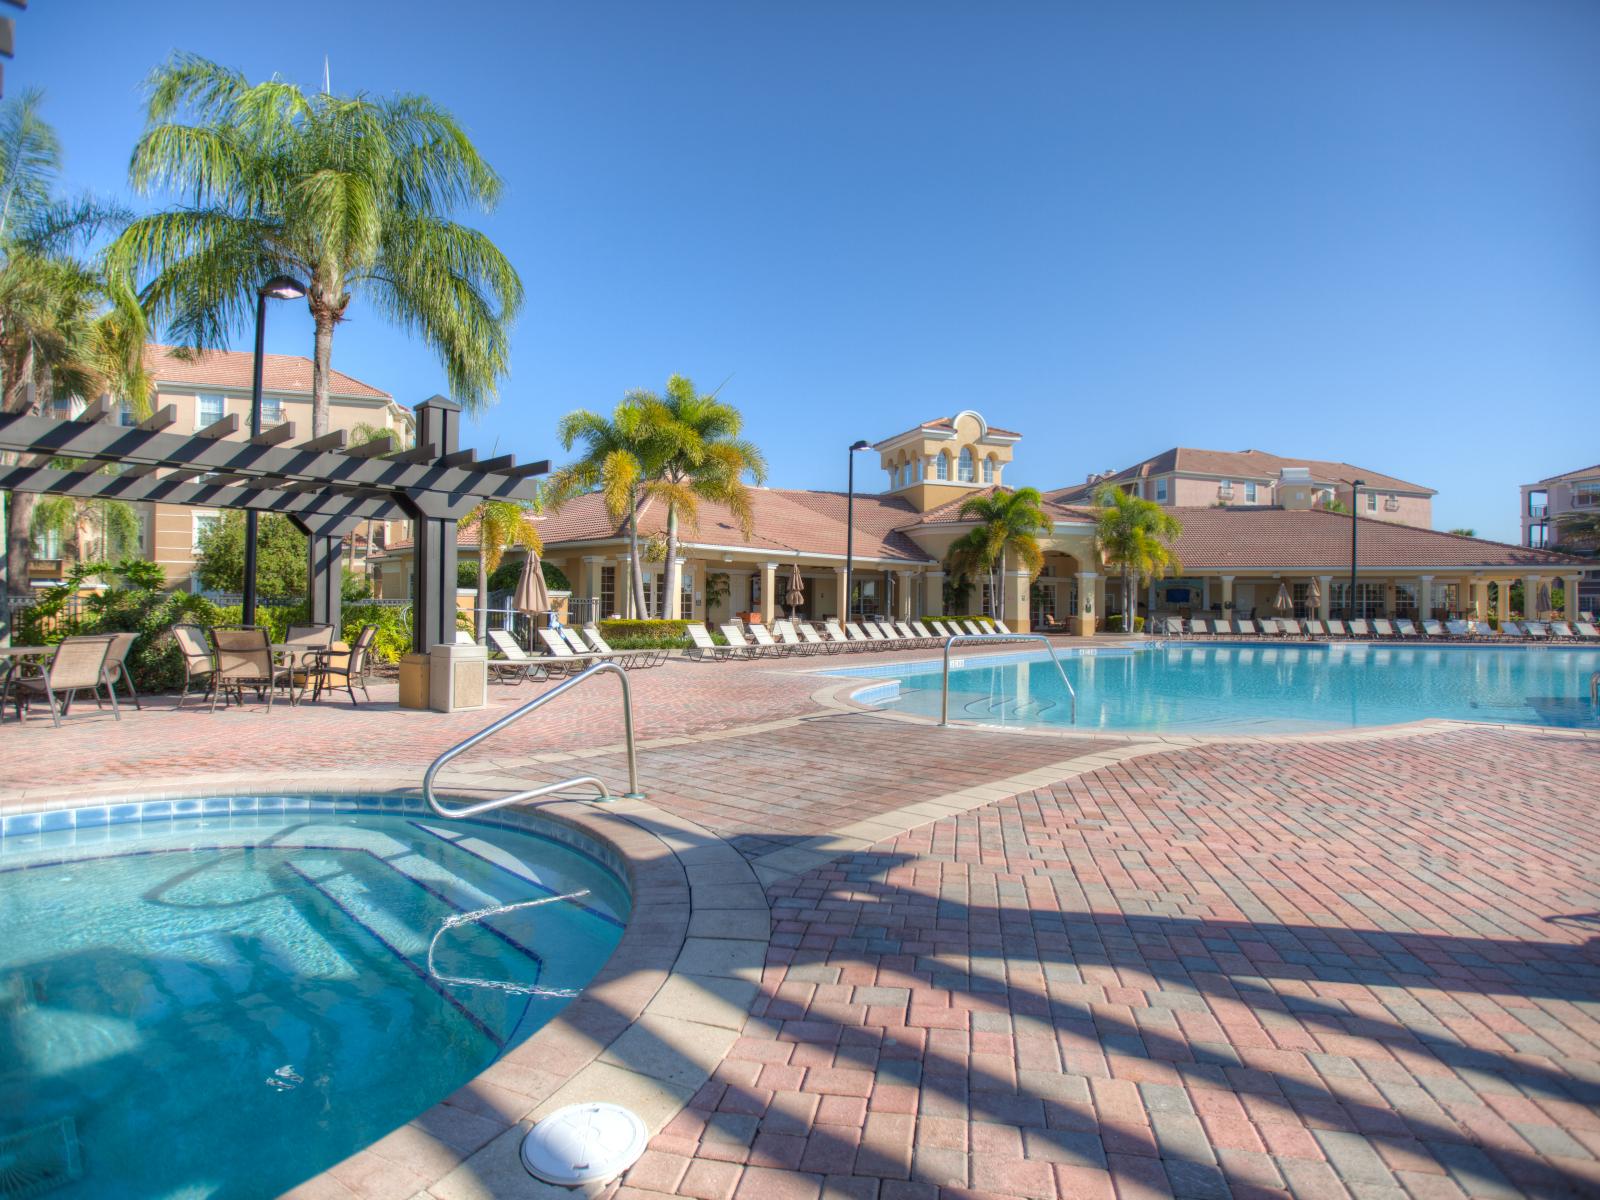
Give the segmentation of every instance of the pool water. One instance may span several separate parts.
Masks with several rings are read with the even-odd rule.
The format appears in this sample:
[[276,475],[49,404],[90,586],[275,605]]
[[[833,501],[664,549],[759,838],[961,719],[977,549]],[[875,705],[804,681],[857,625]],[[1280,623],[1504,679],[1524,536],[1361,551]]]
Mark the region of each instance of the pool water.
[[[1054,666],[1043,652],[951,661],[950,718],[1004,725],[1068,726],[1086,730],[1191,734],[1303,732],[1401,723],[1431,718],[1598,729],[1600,713],[1589,699],[1589,678],[1600,669],[1600,650],[1572,647],[1492,648],[1351,643],[1217,646],[1179,643],[1120,649],[1058,650],[1062,667],[1078,694],[1076,726],[1071,725],[1069,699]],[[859,697],[889,709],[938,718],[941,698],[941,663],[935,659],[836,672],[894,680]]]
[[27,1156],[70,1177],[62,1147],[77,1144],[77,1178],[47,1191],[52,1197],[138,1198],[271,1197],[325,1169],[446,1097],[556,1014],[611,955],[630,909],[626,887],[601,861],[532,824],[514,829],[405,813],[286,811],[70,829],[6,841],[0,848],[0,1165]]

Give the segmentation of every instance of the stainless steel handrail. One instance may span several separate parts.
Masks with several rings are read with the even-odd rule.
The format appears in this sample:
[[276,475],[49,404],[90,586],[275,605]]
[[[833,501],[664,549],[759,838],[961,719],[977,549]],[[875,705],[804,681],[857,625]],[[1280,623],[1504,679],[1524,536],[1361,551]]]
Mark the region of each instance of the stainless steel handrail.
[[458,808],[447,808],[440,803],[433,790],[434,780],[441,768],[457,756],[593,677],[602,674],[614,674],[621,685],[628,773],[628,798],[641,798],[638,783],[634,728],[631,700],[631,686],[623,669],[614,663],[600,662],[525,704],[440,754],[426,770],[423,780],[424,796],[431,809],[442,817],[460,819],[575,787],[589,785],[598,789],[598,800],[610,800],[614,798],[603,780],[589,775],[575,777],[504,797]]
[[949,636],[945,642],[943,653],[943,675],[942,679],[941,726],[949,726],[949,683],[951,647],[958,642],[996,643],[1001,642],[1034,641],[1042,643],[1046,648],[1068,692],[1071,703],[1071,723],[1076,724],[1076,692],[1064,671],[1049,639],[1040,634],[983,634]]

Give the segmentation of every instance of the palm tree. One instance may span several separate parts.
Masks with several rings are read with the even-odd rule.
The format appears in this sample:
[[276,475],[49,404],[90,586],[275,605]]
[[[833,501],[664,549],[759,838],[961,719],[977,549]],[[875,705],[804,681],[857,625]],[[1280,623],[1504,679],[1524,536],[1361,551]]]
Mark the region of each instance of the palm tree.
[[[65,495],[46,495],[38,498],[30,519],[30,532],[34,537],[52,532],[71,548],[73,560],[78,563],[89,561],[111,562],[139,550],[141,529],[137,509],[129,502],[107,497],[88,498]],[[74,460],[54,460],[53,464],[61,469],[81,468],[84,464]],[[115,469],[107,464],[108,472]]]
[[451,115],[419,95],[380,100],[315,93],[276,79],[253,85],[242,75],[198,56],[178,55],[151,75],[147,127],[132,156],[130,182],[142,193],[165,187],[179,196],[179,206],[132,221],[113,246],[113,261],[132,277],[147,277],[142,294],[151,314],[169,323],[175,337],[191,348],[219,348],[253,316],[257,287],[276,274],[293,274],[308,284],[307,303],[314,322],[313,434],[327,433],[332,337],[357,291],[363,293],[383,317],[430,343],[441,357],[453,396],[471,412],[492,401],[509,359],[509,322],[523,301],[522,283],[509,261],[484,234],[450,220],[458,205],[494,206],[502,184]]
[[500,500],[485,500],[475,507],[465,520],[466,525],[476,524],[479,538],[479,551],[477,561],[476,634],[480,643],[486,640],[487,629],[488,577],[500,564],[507,549],[520,544],[532,555],[542,553],[542,539],[533,518],[538,509],[538,503]]
[[1557,544],[1562,548],[1591,553],[1600,552],[1600,512],[1588,511],[1584,512],[1571,511],[1558,515],[1555,519],[1558,532]]
[[662,616],[672,617],[681,595],[677,553],[681,526],[697,530],[700,501],[723,503],[734,515],[747,542],[753,531],[753,511],[747,478],[757,486],[765,480],[766,464],[760,449],[741,437],[742,417],[738,409],[709,395],[699,395],[690,379],[676,374],[669,378],[664,398],[645,392],[637,397],[644,410],[644,424],[656,452],[651,455],[658,467],[643,483],[642,494],[663,504],[666,512],[666,565],[661,607]]
[[659,470],[656,447],[649,432],[647,413],[638,393],[630,393],[615,408],[610,418],[583,408],[567,414],[557,425],[558,436],[565,451],[582,444],[582,457],[553,473],[545,498],[552,511],[576,495],[599,491],[612,521],[627,519],[634,615],[645,616],[645,610],[638,522],[642,482]]
[[1181,566],[1171,547],[1182,531],[1182,525],[1171,513],[1153,501],[1141,499],[1113,485],[1103,485],[1095,495],[1101,510],[1097,521],[1096,542],[1106,563],[1120,567],[1122,572],[1124,632],[1133,632],[1137,587],[1146,580],[1162,578],[1169,570],[1180,570]]
[[1031,486],[1014,490],[998,489],[989,494],[972,496],[963,502],[958,512],[959,519],[978,522],[975,526],[951,545],[951,561],[960,573],[990,572],[992,576],[992,594],[997,597],[996,614],[1001,621],[1006,620],[1003,572],[1008,554],[1028,571],[1031,579],[1043,569],[1044,553],[1038,538],[1051,532],[1052,522],[1043,510],[1041,493]]

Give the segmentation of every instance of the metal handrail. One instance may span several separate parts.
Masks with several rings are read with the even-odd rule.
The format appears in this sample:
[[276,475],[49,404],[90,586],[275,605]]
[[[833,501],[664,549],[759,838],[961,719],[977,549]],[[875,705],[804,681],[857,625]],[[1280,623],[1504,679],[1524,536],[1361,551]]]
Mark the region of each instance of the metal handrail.
[[440,754],[426,770],[423,780],[424,797],[432,810],[442,817],[460,819],[578,786],[592,785],[599,791],[598,800],[610,800],[614,798],[604,781],[595,776],[579,776],[500,798],[458,808],[448,808],[441,805],[433,790],[434,779],[442,767],[457,756],[598,674],[614,674],[621,685],[629,788],[626,798],[641,798],[638,783],[634,728],[631,700],[631,686],[624,670],[613,662],[600,662],[525,704]]
[[1076,724],[1076,692],[1065,673],[1049,639],[1039,634],[966,634],[951,636],[946,639],[943,652],[942,696],[940,726],[949,726],[949,684],[951,647],[958,642],[1003,642],[1034,641],[1042,643],[1046,648],[1068,692],[1071,702],[1071,714],[1070,723]]

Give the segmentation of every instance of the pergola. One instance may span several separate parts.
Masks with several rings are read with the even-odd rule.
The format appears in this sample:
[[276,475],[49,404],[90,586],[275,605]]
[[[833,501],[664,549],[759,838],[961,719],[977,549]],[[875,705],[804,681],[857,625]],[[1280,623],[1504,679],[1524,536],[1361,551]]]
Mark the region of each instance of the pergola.
[[[536,495],[535,477],[549,471],[548,460],[518,466],[510,454],[478,462],[475,450],[459,448],[461,407],[443,396],[435,396],[416,405],[416,446],[398,451],[388,437],[349,447],[344,430],[297,442],[295,425],[285,422],[244,441],[230,439],[240,428],[236,413],[191,434],[168,432],[177,421],[175,406],[167,405],[134,426],[120,424],[117,407],[102,397],[70,421],[20,414],[0,414],[0,452],[88,460],[96,466],[72,470],[23,465],[0,467],[0,490],[281,513],[307,534],[311,620],[340,626],[343,540],[364,521],[402,519],[414,523],[413,652],[455,641],[458,521],[484,499],[527,500]],[[125,466],[119,474],[106,474],[100,466],[111,461]]]

